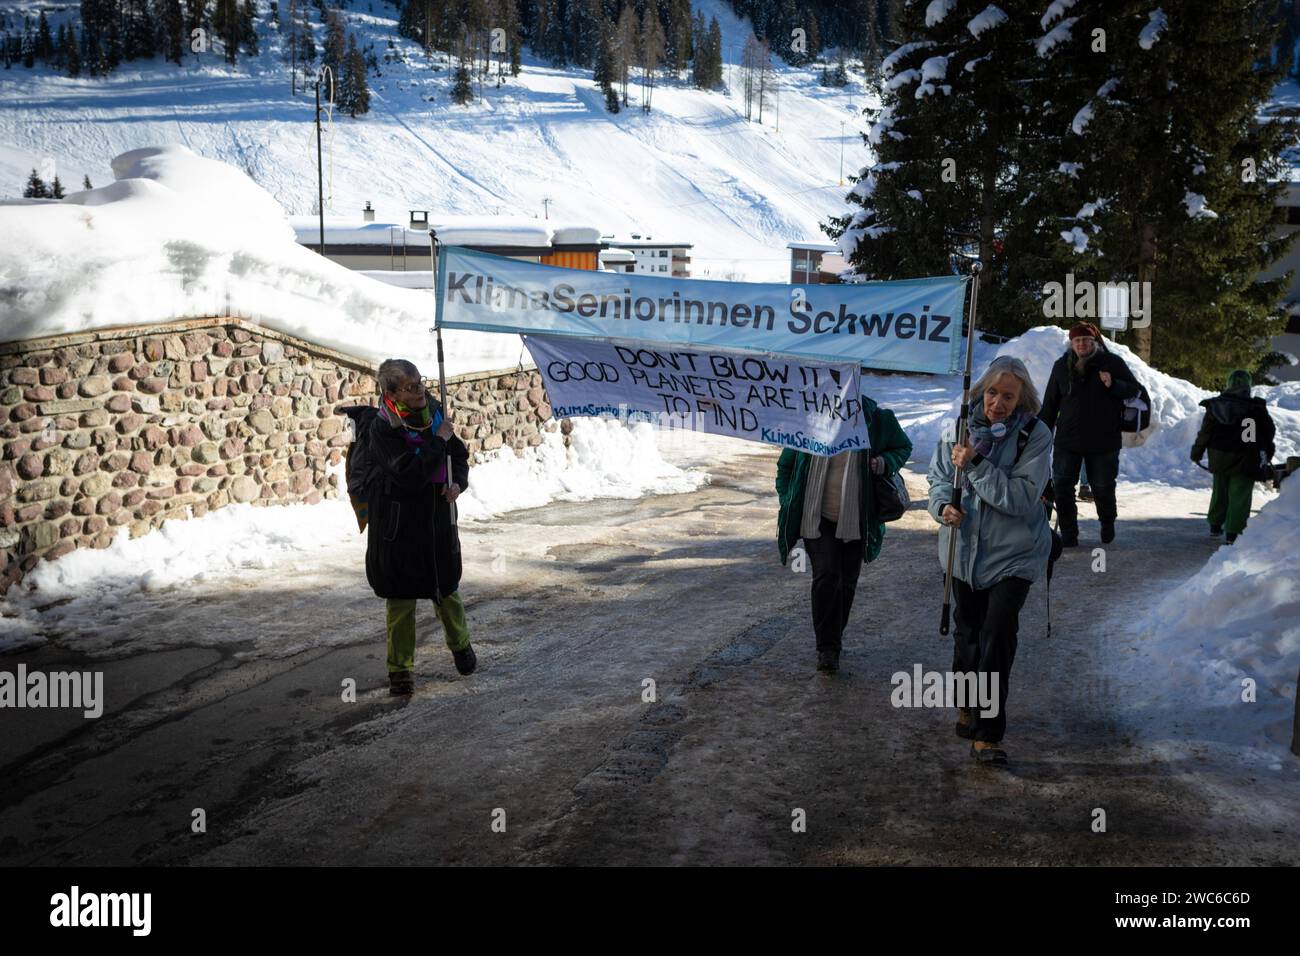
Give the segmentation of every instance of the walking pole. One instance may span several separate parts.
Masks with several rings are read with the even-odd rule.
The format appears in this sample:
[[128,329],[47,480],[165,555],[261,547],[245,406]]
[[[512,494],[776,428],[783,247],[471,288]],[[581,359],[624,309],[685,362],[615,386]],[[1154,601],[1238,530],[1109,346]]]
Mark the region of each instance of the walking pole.
[[429,233],[431,244],[431,260],[433,273],[435,300],[435,330],[439,378],[439,400],[445,418],[450,419],[446,398],[444,353],[441,333],[442,329],[442,317],[443,265],[439,252],[440,244],[436,235],[436,230],[431,229]]
[[[965,443],[967,417],[969,413],[969,400],[968,393],[970,388],[973,356],[973,345],[976,334],[976,317],[979,277],[982,270],[982,262],[976,259],[972,264],[972,281],[967,324],[967,344],[960,411],[956,429],[955,444],[960,445]],[[949,634],[953,572],[958,528],[951,526],[946,566],[943,602],[940,629],[941,636]],[[954,469],[953,491],[951,505],[959,510],[961,502],[962,468],[958,467]]]
[[[431,259],[435,298],[435,329],[439,382],[439,400],[445,421],[450,423],[450,411],[447,403],[444,353],[442,335],[442,322],[444,278],[444,264],[439,253],[440,245],[434,229],[430,229]],[[450,502],[450,523],[454,526],[458,524],[458,514],[455,502]],[[450,485],[452,478],[451,463],[449,455],[446,459],[447,484]]]

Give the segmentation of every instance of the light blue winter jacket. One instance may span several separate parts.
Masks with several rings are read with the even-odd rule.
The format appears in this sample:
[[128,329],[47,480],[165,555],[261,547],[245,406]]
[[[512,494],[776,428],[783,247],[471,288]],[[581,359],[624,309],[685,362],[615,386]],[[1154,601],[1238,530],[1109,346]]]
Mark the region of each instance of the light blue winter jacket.
[[[965,469],[976,492],[965,491],[961,499],[966,515],[960,526],[953,575],[977,590],[988,589],[1005,577],[1016,576],[1035,582],[1045,571],[1051,546],[1050,531],[1041,495],[1050,477],[1051,430],[1039,420],[1032,418],[1026,427],[1034,429],[1017,462],[1017,432],[1009,433],[991,457]],[[951,459],[953,442],[940,440],[934,452],[928,469],[930,514],[939,522],[942,507],[951,503],[954,468]],[[940,524],[938,551],[940,565],[946,567],[951,527]]]

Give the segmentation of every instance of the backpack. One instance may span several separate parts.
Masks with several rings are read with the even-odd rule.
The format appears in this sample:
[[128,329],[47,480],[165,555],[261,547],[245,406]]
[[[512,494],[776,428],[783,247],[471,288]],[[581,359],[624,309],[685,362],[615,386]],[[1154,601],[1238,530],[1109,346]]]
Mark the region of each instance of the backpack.
[[375,470],[367,436],[369,428],[378,414],[378,407],[361,405],[341,408],[337,412],[348,415],[352,428],[352,439],[345,451],[345,473],[348,495],[358,522],[360,533],[365,531],[368,519],[368,500]]
[[1139,381],[1138,385],[1139,395],[1125,400],[1121,412],[1121,431],[1135,434],[1143,431],[1150,427],[1151,417],[1151,400],[1147,389]]

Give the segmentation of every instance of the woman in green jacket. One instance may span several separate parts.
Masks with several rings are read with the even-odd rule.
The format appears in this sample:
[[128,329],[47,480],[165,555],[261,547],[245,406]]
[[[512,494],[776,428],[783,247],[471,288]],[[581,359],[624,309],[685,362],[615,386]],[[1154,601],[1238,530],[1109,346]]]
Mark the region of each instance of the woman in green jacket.
[[830,458],[784,449],[778,459],[776,485],[780,503],[778,522],[778,549],[783,565],[796,542],[802,538],[812,567],[811,605],[817,652],[817,669],[824,672],[837,671],[844,629],[847,623],[862,562],[874,560],[880,552],[885,529],[876,512],[872,474],[896,474],[911,456],[912,446],[892,412],[863,395],[870,447],[869,451],[844,451]]

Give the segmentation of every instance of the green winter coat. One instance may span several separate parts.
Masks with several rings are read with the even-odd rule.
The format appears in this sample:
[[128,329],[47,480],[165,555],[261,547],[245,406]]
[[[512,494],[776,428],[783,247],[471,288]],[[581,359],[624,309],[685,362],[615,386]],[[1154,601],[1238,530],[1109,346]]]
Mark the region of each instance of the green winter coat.
[[[800,538],[807,474],[812,455],[784,448],[778,460],[775,484],[780,503],[778,519],[778,549],[783,566],[786,562],[790,550]],[[885,461],[890,473],[897,473],[912,455],[912,445],[890,409],[879,409],[874,401],[864,396],[863,403],[868,419],[868,432],[872,453]],[[873,478],[868,468],[867,455],[861,455],[861,475],[860,536],[866,544],[864,558],[869,563],[879,555],[886,527],[878,519],[875,505]]]

